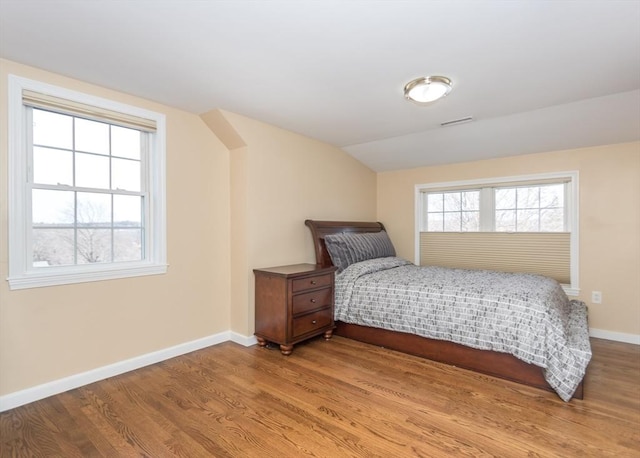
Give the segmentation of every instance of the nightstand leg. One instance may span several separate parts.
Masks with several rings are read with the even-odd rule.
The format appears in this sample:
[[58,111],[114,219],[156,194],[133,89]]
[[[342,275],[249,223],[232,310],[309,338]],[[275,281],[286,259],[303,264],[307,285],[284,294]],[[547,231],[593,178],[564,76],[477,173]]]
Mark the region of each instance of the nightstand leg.
[[261,347],[265,347],[267,345],[267,341],[263,338],[261,337],[257,337],[258,345]]
[[333,332],[333,330],[326,330],[324,334],[324,339],[327,340],[331,339]]
[[291,354],[293,349],[293,345],[280,345],[280,349],[282,354],[286,356],[290,355]]

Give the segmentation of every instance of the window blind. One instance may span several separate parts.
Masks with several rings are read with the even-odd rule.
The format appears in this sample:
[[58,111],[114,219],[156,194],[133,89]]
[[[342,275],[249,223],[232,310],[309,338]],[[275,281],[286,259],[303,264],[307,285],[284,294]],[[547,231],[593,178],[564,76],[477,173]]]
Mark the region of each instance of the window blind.
[[541,274],[553,278],[563,284],[570,284],[570,232],[461,232],[420,232],[420,264],[454,268],[498,270],[498,271]]
[[569,177],[562,177],[558,178],[552,178],[540,179],[536,178],[527,180],[513,181],[501,181],[499,178],[494,181],[471,184],[432,186],[420,190],[420,192],[424,194],[454,191],[472,191],[484,188],[510,188],[521,187],[538,186],[548,184],[553,184],[568,183],[572,181]]
[[156,121],[107,109],[77,102],[42,93],[24,89],[22,95],[24,105],[65,114],[82,117],[98,121],[106,122],[124,127],[150,132],[156,132]]

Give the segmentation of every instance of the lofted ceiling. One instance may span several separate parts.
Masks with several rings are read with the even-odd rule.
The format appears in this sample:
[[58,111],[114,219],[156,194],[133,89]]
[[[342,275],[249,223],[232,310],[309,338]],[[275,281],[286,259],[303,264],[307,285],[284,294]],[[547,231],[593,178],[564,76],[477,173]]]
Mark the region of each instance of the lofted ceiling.
[[[12,60],[159,102],[198,114],[217,109],[230,111],[335,145],[376,171],[382,171],[640,140],[640,0],[615,0],[499,0],[367,0],[215,0],[0,0],[0,57]],[[428,106],[417,106],[403,99],[403,86],[413,78],[440,74],[454,80],[451,95]],[[472,121],[443,128],[440,123],[471,116]]]

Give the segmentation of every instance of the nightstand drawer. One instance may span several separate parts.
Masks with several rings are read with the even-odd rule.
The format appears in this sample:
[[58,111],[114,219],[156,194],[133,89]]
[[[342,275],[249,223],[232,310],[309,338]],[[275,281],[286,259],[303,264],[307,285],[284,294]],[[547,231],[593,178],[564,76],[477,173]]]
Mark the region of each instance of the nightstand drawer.
[[332,302],[332,296],[333,288],[325,288],[323,289],[317,290],[307,293],[294,295],[292,299],[292,312],[294,315],[319,308],[321,307],[330,306]]
[[316,312],[293,319],[293,336],[296,337],[313,331],[331,325],[333,317],[332,318],[333,311],[331,307]]
[[300,279],[294,279],[292,282],[292,292],[297,292],[309,289],[318,288],[318,287],[327,286],[332,284],[333,274],[329,274],[325,275],[319,275],[311,277]]

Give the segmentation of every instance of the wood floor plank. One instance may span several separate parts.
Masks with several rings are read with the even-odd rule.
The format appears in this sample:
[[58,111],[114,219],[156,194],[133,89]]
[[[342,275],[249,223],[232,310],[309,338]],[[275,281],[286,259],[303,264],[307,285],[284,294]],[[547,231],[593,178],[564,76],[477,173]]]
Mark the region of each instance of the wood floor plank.
[[[372,379],[355,377],[351,382],[367,389],[373,396],[390,400],[394,403],[393,412],[402,412],[405,417],[404,422],[415,425],[416,429],[431,433],[422,439],[445,447],[441,452],[461,454],[461,446],[470,451],[472,455],[477,455],[477,450],[472,450],[470,444],[481,444],[485,442],[494,442],[495,433],[503,434],[504,427],[501,423],[496,426],[496,431],[492,432],[485,418],[481,413],[477,417],[475,422],[470,422],[470,413],[482,412],[477,402],[470,412],[466,412],[464,398],[457,394],[455,405],[451,403],[451,398],[444,398],[438,403],[433,402],[434,392],[428,380],[423,377],[413,382],[407,383],[411,375],[411,370],[408,365],[404,365],[402,385],[393,382],[394,372],[389,371],[388,361],[383,357],[381,363],[370,361],[369,368],[376,368],[376,377]],[[442,423],[442,418],[450,419],[448,431],[441,430],[438,425]],[[498,452],[502,455],[513,453],[513,443]],[[422,415],[416,415],[416,407],[426,403],[430,406],[428,411],[417,410]],[[457,371],[457,369],[443,366],[444,371]],[[456,418],[455,411],[465,413]],[[433,436],[439,437],[437,441],[433,441]],[[464,442],[460,444],[460,438],[465,438]],[[478,401],[478,396],[474,396],[474,400]],[[418,367],[422,373],[424,368]],[[465,392],[469,389],[466,385]]]
[[430,457],[449,456],[554,457],[559,456],[640,457],[640,346],[592,339],[594,356],[585,380],[585,399],[566,403],[552,393],[339,337],[327,341],[316,339],[297,345],[291,356],[284,357],[277,348],[244,347],[228,342],[44,399],[0,414],[0,457],[27,456],[96,457],[102,456],[195,457]]
[[[248,360],[235,371],[230,368],[225,378],[228,382],[228,386],[240,386],[251,387],[251,391],[243,393],[256,401],[256,405],[263,404],[275,414],[284,416],[286,420],[293,420],[293,426],[306,422],[314,425],[313,429],[301,440],[309,445],[318,444],[315,448],[324,450],[328,453],[333,450],[328,456],[345,456],[346,450],[351,449],[356,452],[361,453],[358,443],[360,438],[352,433],[348,434],[339,431],[324,418],[318,415],[318,409],[309,407],[304,403],[303,398],[316,394],[316,389],[302,389],[302,397],[298,397],[298,390],[293,389],[301,384],[298,379],[301,374],[292,371],[282,364],[283,362],[281,355],[270,362],[262,360],[259,370],[258,383],[247,384],[247,372],[252,370]],[[230,349],[229,355],[232,357],[228,363],[237,368],[238,362],[242,360],[242,354],[233,354],[236,349]],[[284,391],[279,390],[284,387]]]
[[[252,442],[254,447],[258,448],[273,447],[274,440],[269,441],[270,445],[265,444],[256,439],[247,427],[245,420],[249,419],[257,423],[260,432],[263,437],[265,428],[276,423],[282,430],[295,433],[295,422],[291,422],[290,417],[282,417],[274,422],[273,406],[269,407],[268,416],[260,411],[260,402],[253,403],[247,406],[241,399],[247,398],[260,399],[260,391],[250,391],[243,387],[243,382],[246,386],[246,379],[235,384],[227,375],[233,373],[232,367],[219,365],[217,360],[229,358],[229,354],[233,353],[234,347],[228,352],[223,353],[216,361],[200,359],[191,364],[187,363],[194,360],[192,354],[175,360],[180,363],[163,363],[164,369],[170,373],[172,377],[180,378],[184,387],[188,390],[190,399],[181,399],[175,398],[175,393],[166,393],[172,402],[188,410],[197,409],[208,411],[210,416],[215,412],[224,413],[227,420],[232,417],[235,423],[236,433],[244,435],[244,442]],[[230,452],[239,452],[230,442],[226,447],[230,448]],[[284,442],[276,441],[281,449],[287,437],[283,436]],[[232,358],[236,367],[241,358]],[[249,364],[239,366],[250,371]],[[294,450],[298,448],[297,442],[293,442]],[[225,442],[224,434],[220,441]],[[213,366],[217,366],[217,374]],[[203,354],[201,351],[194,354]],[[291,453],[292,449],[285,452]]]

